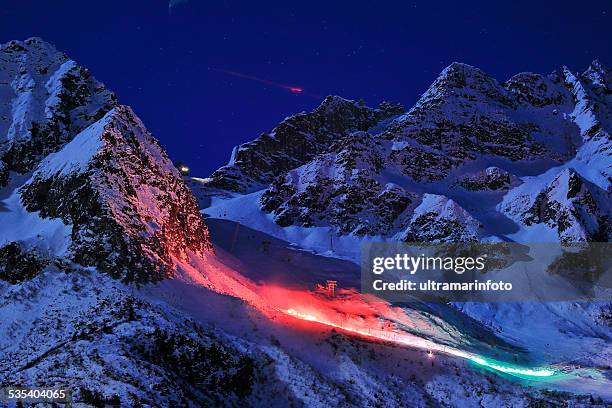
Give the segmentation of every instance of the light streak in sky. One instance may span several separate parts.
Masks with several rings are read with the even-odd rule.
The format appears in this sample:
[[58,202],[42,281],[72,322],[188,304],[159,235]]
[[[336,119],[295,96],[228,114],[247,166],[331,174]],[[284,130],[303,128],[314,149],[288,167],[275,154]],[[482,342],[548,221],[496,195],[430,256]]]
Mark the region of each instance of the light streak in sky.
[[292,93],[297,94],[301,94],[320,99],[320,96],[308,93],[303,87],[289,85],[273,81],[242,73],[235,71],[227,70],[223,69],[211,68],[213,71],[236,77],[261,83],[266,85],[275,87],[287,90]]

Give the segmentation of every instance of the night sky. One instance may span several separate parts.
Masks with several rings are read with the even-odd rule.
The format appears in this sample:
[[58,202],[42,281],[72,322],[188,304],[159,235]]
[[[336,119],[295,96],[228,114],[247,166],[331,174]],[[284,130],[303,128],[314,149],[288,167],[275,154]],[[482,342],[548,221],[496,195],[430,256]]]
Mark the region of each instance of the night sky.
[[[370,106],[386,99],[412,105],[445,66],[456,60],[479,67],[501,81],[520,71],[549,72],[563,65],[582,72],[595,57],[610,67],[612,63],[612,9],[610,0],[594,1],[481,1],[475,2],[441,1],[414,2],[354,1],[217,1],[189,0],[169,10],[167,1],[145,0],[102,1],[3,0],[0,9],[0,43],[37,35],[50,42],[87,68],[119,96],[120,102],[131,106],[174,158],[191,166],[193,175],[206,176],[229,160],[232,146],[250,140],[271,129],[286,116],[316,107],[320,102],[319,96],[334,94],[353,99],[364,99]],[[307,94],[295,94],[281,87],[227,74],[224,69],[277,83],[303,87]]]

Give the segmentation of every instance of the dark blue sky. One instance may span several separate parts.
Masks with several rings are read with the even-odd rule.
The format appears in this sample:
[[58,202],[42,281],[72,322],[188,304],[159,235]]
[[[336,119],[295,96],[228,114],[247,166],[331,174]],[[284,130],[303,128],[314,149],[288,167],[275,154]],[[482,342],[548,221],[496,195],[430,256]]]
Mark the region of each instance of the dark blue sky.
[[205,176],[228,160],[233,145],[250,140],[273,127],[286,116],[315,107],[321,101],[306,95],[295,95],[284,89],[224,74],[213,69],[231,70],[276,82],[304,87],[307,92],[317,95],[337,94],[348,98],[363,99],[372,106],[385,99],[411,106],[444,67],[453,61],[465,62],[479,67],[501,81],[520,71],[549,72],[563,64],[581,72],[596,57],[609,66],[612,62],[612,12],[609,0],[591,1],[411,1],[215,1],[191,0],[176,7],[169,13],[167,2],[150,0],[96,1],[58,1],[3,0],[0,9],[0,42],[36,36],[42,37],[92,71],[94,75],[117,93],[121,102],[131,106],[174,158],[186,162],[196,175]]

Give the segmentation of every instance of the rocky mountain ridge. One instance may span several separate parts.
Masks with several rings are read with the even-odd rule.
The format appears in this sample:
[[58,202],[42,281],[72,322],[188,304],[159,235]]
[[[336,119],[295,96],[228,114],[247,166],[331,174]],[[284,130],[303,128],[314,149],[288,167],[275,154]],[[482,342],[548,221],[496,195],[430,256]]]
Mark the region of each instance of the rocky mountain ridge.
[[[199,254],[212,250],[207,231],[192,195],[163,149],[129,107],[117,105],[115,96],[78,64],[49,44],[36,37],[22,42],[13,41],[0,47],[0,74],[5,80],[0,86],[2,126],[0,154],[7,183],[32,171],[30,178],[19,186],[11,186],[22,212],[35,214],[42,219],[57,219],[70,228],[69,236],[64,237],[66,254],[56,254],[40,248],[36,240],[6,242],[19,251],[50,259],[58,256],[84,266],[92,266],[126,282],[145,282],[156,281],[173,275],[174,259],[186,259],[187,250]],[[14,268],[12,280],[19,279],[15,274],[19,268]]]
[[88,70],[80,66],[70,58],[39,38],[34,37],[23,41],[12,41],[0,46],[0,162],[1,178],[6,183],[9,171],[25,172],[33,170],[40,160],[48,154],[56,151],[71,139],[74,135],[101,118],[117,103],[115,95],[101,83],[91,76]]
[[[457,240],[508,240],[512,234],[540,223],[554,230],[558,223],[543,217],[516,216],[518,203],[509,199],[522,192],[530,196],[530,202],[546,191],[548,183],[554,183],[554,174],[570,171],[597,190],[581,210],[569,203],[573,197],[563,197],[568,213],[560,223],[570,223],[556,231],[554,241],[611,240],[607,225],[611,215],[612,141],[610,136],[611,70],[595,60],[583,74],[575,74],[565,67],[547,76],[530,73],[517,74],[502,84],[478,69],[465,64],[455,63],[446,68],[410,110],[380,123],[372,128],[336,134],[334,141],[311,153],[313,159],[291,169],[285,166],[265,171],[278,174],[261,195],[261,210],[271,214],[279,226],[330,227],[337,235],[378,236],[401,240],[433,240],[443,242]],[[435,193],[462,210],[436,216],[439,222],[422,218],[422,214],[437,213],[440,209],[438,200],[425,199]],[[213,173],[213,187],[223,186],[224,170]],[[246,144],[239,147],[245,156],[258,150],[256,145]],[[539,200],[549,213],[556,213],[556,206],[548,200]],[[256,186],[247,178],[242,178],[242,184],[252,187],[230,190],[243,192]],[[460,224],[471,225],[469,232],[455,233],[454,229],[463,229]],[[498,222],[503,219],[501,228],[490,221],[492,217]],[[257,163],[252,163],[252,171],[257,172]],[[231,163],[222,169],[236,168]]]
[[23,204],[28,211],[38,212],[41,217],[59,218],[72,227],[70,252],[74,261],[82,265],[93,266],[127,282],[146,282],[159,280],[173,275],[174,258],[186,260],[186,250],[199,254],[212,250],[207,231],[192,195],[183,182],[179,173],[158,143],[128,107],[118,106],[106,114],[102,119],[85,129],[59,151],[44,159],[31,178],[20,190]]
[[[271,319],[247,302],[253,290],[232,266],[241,267],[235,258],[212,253],[210,237],[191,193],[161,147],[129,107],[118,105],[111,93],[74,62],[38,38],[0,46],[0,98],[3,185],[0,201],[0,386],[69,387],[75,406],[123,405],[128,406],[404,406],[407,400],[421,406],[526,406],[570,401],[580,404],[605,405],[595,397],[527,388],[442,353],[434,361],[422,350],[363,339],[277,314]],[[266,193],[272,213],[282,206],[287,224],[329,222],[347,234],[407,234],[405,239],[476,240],[488,234],[480,219],[466,210],[459,196],[453,197],[378,178],[385,174],[391,141],[380,135],[405,119],[397,106],[384,104],[375,110],[341,98],[329,98],[317,112],[288,119],[280,129],[235,153],[233,163],[213,177],[210,185],[248,192],[272,182],[280,190]],[[435,308],[409,311],[424,336],[439,337],[472,347],[468,340],[493,341],[490,330],[446,307],[451,317],[447,323]],[[555,206],[570,219],[574,211],[585,211],[602,201],[592,176],[580,174],[590,181],[579,184],[571,173],[557,182],[570,188],[549,188],[537,205],[535,223],[566,225],[539,208],[554,205],[565,190],[573,199],[571,206]],[[531,184],[502,167],[468,170],[453,189],[484,190],[496,196]],[[603,330],[591,321],[584,330],[575,329],[578,336]],[[574,217],[584,223],[592,234],[594,218]],[[527,204],[515,217],[534,217]],[[293,137],[303,141],[300,150],[292,150]],[[303,186],[311,190],[320,184],[326,188],[303,195]],[[327,266],[327,257],[316,257],[317,265]],[[521,350],[503,344],[502,353]],[[525,145],[535,149],[537,143],[525,137]],[[468,322],[465,335],[457,321]],[[301,252],[289,247],[289,256]],[[456,393],[458,383],[466,392]]]
[[336,96],[331,96],[326,98],[320,106],[311,112],[294,115],[286,119],[269,133],[264,133],[252,142],[237,146],[234,150],[229,164],[221,168],[211,175],[209,185],[219,188],[244,192],[252,190],[256,186],[268,184],[277,176],[283,172],[302,165],[330,146],[339,135],[344,135],[353,131],[366,130],[382,121],[400,113],[404,107],[384,102],[378,108],[372,109],[361,103],[355,103]]

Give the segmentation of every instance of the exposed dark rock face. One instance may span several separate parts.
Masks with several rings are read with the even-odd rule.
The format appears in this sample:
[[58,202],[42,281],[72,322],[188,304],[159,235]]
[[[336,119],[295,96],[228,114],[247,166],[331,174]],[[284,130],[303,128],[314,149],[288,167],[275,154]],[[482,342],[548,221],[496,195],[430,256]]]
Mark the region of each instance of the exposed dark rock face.
[[[221,405],[226,404],[232,399],[238,400],[249,395],[255,382],[255,368],[260,369],[253,358],[223,344],[218,339],[214,342],[204,343],[198,338],[194,339],[183,333],[168,333],[159,328],[153,332],[143,337],[140,342],[132,345],[132,354],[146,361],[161,367],[184,381],[189,388],[184,386],[196,400],[212,400],[209,402]],[[199,327],[194,325],[192,329],[196,331],[198,337],[206,339],[207,335],[205,331]]]
[[276,176],[301,165],[312,159],[319,153],[325,152],[336,140],[354,131],[367,130],[383,120],[399,114],[404,110],[401,106],[383,102],[375,110],[360,103],[329,95],[318,108],[311,112],[297,114],[286,119],[270,132],[263,134],[252,142],[235,147],[230,163],[213,173],[209,186],[235,191],[244,192],[254,187],[270,183]]
[[[22,202],[28,211],[39,211],[42,217],[60,218],[72,226],[72,242],[71,249],[73,260],[79,264],[94,266],[124,281],[141,283],[158,280],[173,275],[173,257],[186,260],[186,251],[201,253],[211,250],[208,233],[193,197],[163,150],[129,108],[120,106],[80,134],[61,151],[42,162],[31,182],[21,189]],[[89,151],[81,149],[86,145],[91,146]],[[83,155],[75,158],[75,152]]]
[[[308,151],[315,156],[305,164],[295,162],[296,168],[281,172],[265,191],[261,199],[261,209],[272,214],[280,226],[297,225],[306,227],[331,225],[339,234],[368,235],[383,235],[400,239],[472,240],[480,235],[479,228],[463,231],[461,226],[440,225],[433,215],[415,220],[412,214],[425,192],[450,197],[463,194],[459,186],[469,195],[453,202],[458,208],[466,202],[478,207],[480,193],[490,192],[487,201],[520,187],[526,169],[546,163],[549,168],[573,161],[581,168],[574,173],[587,172],[599,189],[609,191],[612,178],[612,140],[608,131],[610,124],[610,71],[596,60],[583,74],[575,75],[565,68],[548,76],[526,73],[516,75],[502,85],[477,68],[457,63],[446,68],[410,111],[380,124],[371,130],[338,135],[337,141],[320,149]],[[609,211],[609,202],[597,211],[601,215],[585,224],[586,232],[573,235],[568,232],[575,223],[581,223],[595,207],[584,202],[578,216],[563,216],[559,223],[549,221],[558,208],[552,205],[550,217],[514,218],[522,225],[541,223],[556,227],[560,223],[563,239],[595,240],[608,239],[603,225]],[[503,203],[501,213],[513,214],[521,204]],[[528,184],[538,182],[531,177]],[[534,190],[527,186],[526,194]],[[533,204],[534,197],[525,200]],[[466,209],[461,210],[474,219]],[[485,211],[499,211],[492,207]]]
[[114,94],[106,89],[103,84],[95,80],[88,71],[49,44],[37,38],[31,38],[23,42],[13,41],[0,46],[0,93],[11,97],[0,100],[0,160],[6,163],[8,169],[22,173],[33,170],[40,160],[48,154],[58,150],[80,131],[101,118],[117,103]]
[[207,232],[192,196],[163,150],[128,107],[118,107],[114,94],[93,78],[89,72],[50,45],[37,38],[32,38],[23,42],[13,41],[0,47],[0,91],[9,97],[0,99],[0,185],[6,185],[11,171],[22,173],[34,170],[33,178],[21,191],[24,207],[29,211],[38,211],[42,217],[59,218],[72,226],[71,259],[77,263],[93,266],[127,282],[141,282],[155,281],[172,274],[173,258],[186,259],[186,251],[200,252],[211,250]]
[[399,234],[399,239],[406,242],[428,242],[439,243],[462,242],[477,242],[482,236],[482,225],[454,201],[444,196],[432,194],[426,194],[422,196],[422,201],[414,211],[411,218],[404,231]]
[[26,251],[18,242],[12,242],[0,248],[0,279],[8,282],[14,284],[30,279],[39,274],[47,265],[48,261],[34,251]]
[[467,175],[459,180],[457,184],[466,189],[472,191],[492,191],[509,190],[514,185],[521,183],[518,179],[510,173],[497,167],[489,167],[475,174]]
[[542,129],[537,122],[530,120],[529,116],[517,117],[516,112],[521,106],[511,92],[480,70],[465,64],[454,63],[444,70],[412,109],[398,121],[390,125],[380,136],[396,143],[390,159],[402,165],[403,173],[417,181],[427,182],[447,178],[451,169],[484,155],[503,157],[512,161],[529,160],[546,156],[559,159],[568,152],[557,153],[536,137],[537,133],[545,133],[547,129]]
[[381,170],[384,164],[384,152],[381,142],[365,132],[355,132],[338,140],[331,147],[333,153],[321,155],[307,165],[276,179],[262,196],[261,203],[263,211],[273,212],[277,223],[282,226],[297,224],[307,227],[317,225],[320,220],[324,220],[334,226],[340,234],[371,235],[388,233],[396,220],[412,203],[418,197],[391,183],[382,184],[372,176]]
[[9,171],[8,166],[5,162],[0,160],[0,188],[6,186],[9,180],[9,175],[10,175]]
[[[519,213],[522,221],[527,225],[544,223],[557,230],[560,241],[566,243],[591,241],[600,242],[607,242],[611,240],[610,219],[610,194],[594,186],[585,180],[573,169],[564,169],[555,178],[538,193],[532,201],[528,201],[525,209]],[[502,209],[509,212],[518,209],[508,206]]]
[[512,96],[516,98],[517,103],[528,105],[539,108],[551,105],[563,105],[572,100],[572,96],[569,90],[567,90],[563,84],[562,79],[557,73],[553,73],[549,78],[539,74],[531,73],[521,73],[514,76],[505,83],[504,87],[511,92]]

